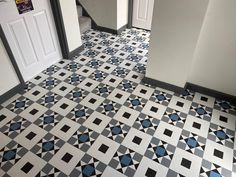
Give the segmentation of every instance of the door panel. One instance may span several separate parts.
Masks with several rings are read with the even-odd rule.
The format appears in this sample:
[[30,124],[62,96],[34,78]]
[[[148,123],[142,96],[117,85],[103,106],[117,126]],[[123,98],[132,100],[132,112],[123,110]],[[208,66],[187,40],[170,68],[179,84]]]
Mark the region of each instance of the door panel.
[[134,0],[133,9],[133,20],[132,24],[135,28],[136,27],[144,29],[151,30],[151,26],[153,13],[154,4],[154,0]]
[[147,0],[139,0],[138,3],[138,13],[137,11],[138,14],[137,19],[140,20],[145,20],[143,21],[147,20],[148,12],[147,14],[148,10],[148,5],[149,1]]
[[31,65],[37,62],[38,60],[29,35],[25,22],[23,19],[19,19],[9,24],[10,31],[17,50],[19,52],[19,56],[21,56],[22,66],[27,69]]
[[2,27],[11,49],[21,72],[24,79],[26,81],[30,79],[51,65],[58,61],[62,58],[60,50],[60,47],[52,13],[49,0],[32,0],[34,10],[23,14],[19,14],[14,1],[5,1],[0,4],[0,23]]
[[44,55],[47,56],[52,53],[56,51],[52,37],[51,31],[49,27],[47,16],[44,10],[40,12],[33,15],[34,19],[40,39],[42,47],[43,47]]

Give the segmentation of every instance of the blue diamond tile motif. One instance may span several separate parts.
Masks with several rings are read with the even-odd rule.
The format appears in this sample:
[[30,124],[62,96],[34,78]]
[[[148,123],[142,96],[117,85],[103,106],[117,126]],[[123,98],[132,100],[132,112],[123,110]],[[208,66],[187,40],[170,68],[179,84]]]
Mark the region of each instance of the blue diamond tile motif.
[[189,138],[185,139],[185,140],[187,144],[190,148],[194,148],[200,145],[198,144],[197,140],[193,137]]
[[45,125],[46,124],[54,123],[54,115],[48,115],[50,116],[45,116],[43,121]]
[[14,159],[15,159],[16,155],[16,149],[12,150],[9,150],[4,152],[2,161],[5,162],[3,161],[8,161]]
[[161,157],[168,155],[166,149],[165,150],[164,146],[157,146],[159,147],[154,148],[155,153],[158,158]]
[[11,124],[10,125],[10,130],[13,131],[20,130],[21,128],[22,122],[16,122]]
[[41,151],[45,152],[49,151],[54,150],[54,141],[48,141],[50,142],[45,142],[42,144],[43,150]]
[[126,167],[134,164],[133,163],[131,156],[129,155],[131,154],[127,154],[123,155],[119,157],[122,167]]
[[95,175],[95,168],[93,164],[89,164],[87,165],[82,167],[83,170],[82,171],[83,175],[88,177],[91,176]]

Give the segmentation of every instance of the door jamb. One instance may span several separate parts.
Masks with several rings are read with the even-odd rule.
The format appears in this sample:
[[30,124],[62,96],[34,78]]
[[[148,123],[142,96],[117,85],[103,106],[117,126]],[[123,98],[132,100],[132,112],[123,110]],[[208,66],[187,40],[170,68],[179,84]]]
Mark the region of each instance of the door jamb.
[[132,24],[133,12],[133,0],[129,0],[129,3],[128,8],[129,6],[128,11],[128,23],[127,27],[130,28],[132,28]]
[[0,37],[7,53],[14,69],[18,78],[20,83],[16,86],[2,95],[0,97],[0,104],[2,103],[13,96],[15,94],[18,92],[20,92],[24,89],[25,85],[25,82],[21,73],[18,66],[14,56],[12,52],[9,44],[3,30],[2,25],[0,25]]

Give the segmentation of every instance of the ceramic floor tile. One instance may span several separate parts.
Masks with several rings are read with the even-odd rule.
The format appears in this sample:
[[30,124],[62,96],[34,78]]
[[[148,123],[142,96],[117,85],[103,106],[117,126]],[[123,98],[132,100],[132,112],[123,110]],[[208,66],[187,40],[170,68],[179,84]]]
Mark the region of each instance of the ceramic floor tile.
[[142,82],[146,72],[148,57],[150,31],[132,28],[124,30],[119,35],[93,30],[89,30],[81,35],[84,48],[82,52],[75,54],[70,60],[63,59],[49,67],[26,83],[23,91],[15,95],[0,106],[0,176],[6,177],[27,176],[53,176],[64,177],[68,176],[97,177],[145,177],[221,177],[234,177],[236,173],[236,105],[226,100],[220,100],[210,96],[188,90],[178,93],[150,85]]

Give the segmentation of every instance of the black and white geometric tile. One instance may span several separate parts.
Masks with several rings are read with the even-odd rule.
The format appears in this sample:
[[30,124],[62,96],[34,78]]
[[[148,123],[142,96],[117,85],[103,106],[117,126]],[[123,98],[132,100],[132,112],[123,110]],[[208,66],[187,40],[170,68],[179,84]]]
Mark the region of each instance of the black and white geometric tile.
[[133,28],[124,30],[120,36],[93,30],[86,31],[82,36],[85,49],[71,60],[62,60],[46,69],[37,76],[27,82],[23,92],[15,95],[0,106],[0,176],[9,177],[24,176],[35,176],[39,177],[52,176],[64,177],[68,176],[95,177],[144,177],[200,177],[236,177],[236,106],[228,101],[216,99],[210,96],[188,90],[178,93],[145,84],[141,81],[145,75],[148,58],[149,40],[150,32]]

